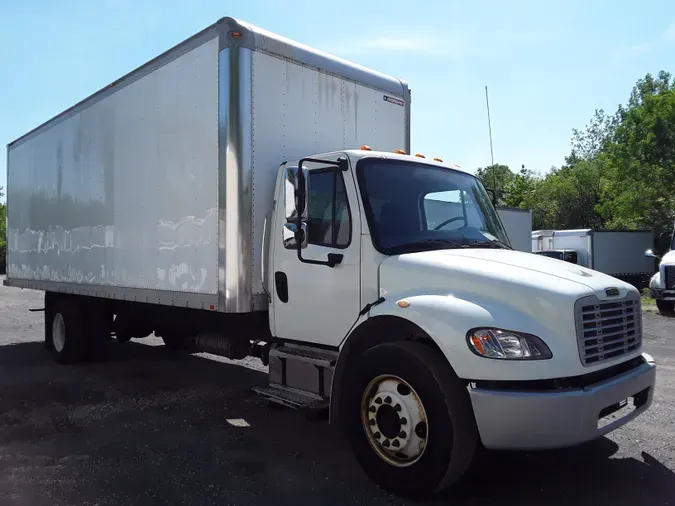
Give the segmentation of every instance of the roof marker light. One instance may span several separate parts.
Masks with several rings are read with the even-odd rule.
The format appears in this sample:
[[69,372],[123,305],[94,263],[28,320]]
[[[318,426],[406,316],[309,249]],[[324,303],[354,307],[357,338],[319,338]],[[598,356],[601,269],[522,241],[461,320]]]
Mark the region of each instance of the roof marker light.
[[405,155],[406,153],[405,151],[401,149],[397,149],[395,152],[396,154],[400,154]]
[[425,158],[425,156],[423,154],[419,153],[418,153],[414,156],[421,158]]
[[443,160],[437,157],[433,159],[434,161],[438,162],[443,163]]
[[362,145],[360,149],[366,151],[372,151],[371,147],[367,145],[363,144],[365,145]]

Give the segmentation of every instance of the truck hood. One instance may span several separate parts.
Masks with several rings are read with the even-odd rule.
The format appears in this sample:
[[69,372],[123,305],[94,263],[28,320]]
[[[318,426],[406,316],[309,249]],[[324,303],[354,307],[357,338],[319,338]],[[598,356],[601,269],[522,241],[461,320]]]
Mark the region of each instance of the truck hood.
[[[577,300],[593,294],[601,300],[619,300],[637,291],[633,286],[602,273],[559,260],[533,254],[503,249],[451,249],[404,254],[386,258],[379,266],[380,295],[395,308],[401,308],[397,315],[410,319],[435,338],[447,356],[457,356],[460,363],[452,365],[466,379],[476,378],[479,373],[483,379],[527,379],[575,376],[606,367],[610,363],[601,363],[593,367],[584,366],[579,357],[575,312]],[[536,335],[545,342],[555,357],[552,361],[513,364],[499,361],[492,362],[487,372],[483,363],[474,362],[475,355],[467,356],[466,332],[475,327],[493,327]],[[407,304],[400,306],[397,302],[406,299]],[[626,355],[617,360],[628,359],[634,355]],[[608,295],[607,288],[615,288]]]
[[661,258],[660,265],[671,265],[675,264],[675,250],[672,250],[668,252]]
[[[465,249],[439,250],[406,254],[387,258],[381,265],[382,282],[386,285],[389,271],[403,268],[420,273],[434,273],[444,278],[447,282],[452,281],[452,287],[472,291],[470,285],[502,283],[579,296],[595,294],[602,299],[606,299],[605,288],[619,288],[622,297],[629,291],[636,289],[632,286],[608,275],[567,262],[535,254],[503,249],[475,249]],[[490,290],[498,290],[498,286],[492,286]]]

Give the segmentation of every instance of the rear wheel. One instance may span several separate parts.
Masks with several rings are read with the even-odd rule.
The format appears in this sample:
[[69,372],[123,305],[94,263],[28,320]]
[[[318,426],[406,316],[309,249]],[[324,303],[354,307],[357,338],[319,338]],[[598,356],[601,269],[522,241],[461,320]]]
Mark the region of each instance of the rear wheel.
[[675,309],[675,302],[671,301],[661,300],[656,300],[656,304],[658,309],[660,313],[672,313]]
[[81,361],[84,357],[86,352],[85,339],[85,315],[80,305],[76,304],[73,298],[65,296],[58,296],[50,294],[46,297],[47,301],[45,312],[45,345],[52,353],[56,361],[63,364],[75,363]]
[[368,350],[359,358],[345,384],[343,411],[347,434],[359,462],[367,475],[381,487],[401,495],[418,498],[431,496],[449,487],[461,477],[472,461],[477,442],[477,431],[466,387],[439,352],[422,343],[409,341],[383,344]]

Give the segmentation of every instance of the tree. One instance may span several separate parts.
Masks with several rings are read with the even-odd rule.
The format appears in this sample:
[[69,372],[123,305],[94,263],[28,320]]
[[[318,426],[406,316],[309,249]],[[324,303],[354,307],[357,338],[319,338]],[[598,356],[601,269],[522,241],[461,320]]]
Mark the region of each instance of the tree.
[[504,199],[506,205],[512,207],[527,208],[526,202],[528,203],[536,191],[539,181],[535,174],[530,170],[522,166],[520,172],[514,175],[510,182],[507,183]]
[[481,181],[485,187],[494,190],[496,193],[498,205],[505,205],[505,196],[507,187],[516,175],[511,171],[507,165],[499,164],[495,164],[482,168],[477,168],[476,175]]
[[566,166],[573,166],[584,160],[589,160],[593,158],[603,151],[611,139],[619,121],[620,114],[618,113],[612,116],[608,116],[602,109],[598,110],[596,109],[592,118],[583,130],[573,129],[573,133],[571,143],[571,153],[566,159]]
[[627,108],[620,110],[621,118],[612,142],[607,146],[606,155],[609,162],[607,177],[608,183],[604,186],[602,202],[599,209],[609,226],[619,228],[648,228],[654,230],[657,237],[670,235],[675,217],[675,84],[668,73],[660,72],[655,80],[650,74],[636,83]]

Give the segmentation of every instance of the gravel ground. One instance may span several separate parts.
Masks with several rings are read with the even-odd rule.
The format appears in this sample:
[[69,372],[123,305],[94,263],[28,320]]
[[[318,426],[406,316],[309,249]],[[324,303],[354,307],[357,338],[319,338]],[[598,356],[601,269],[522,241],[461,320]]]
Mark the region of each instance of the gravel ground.
[[[168,353],[154,337],[120,346],[108,361],[71,367],[57,366],[42,346],[42,313],[30,313],[27,309],[42,307],[42,293],[0,287],[0,504],[28,505],[265,504],[321,505],[340,504],[408,504],[379,490],[364,477],[343,439],[336,436],[325,422],[310,422],[297,412],[271,409],[250,391],[251,386],[266,383],[265,373],[258,360],[238,364],[206,355],[185,355]],[[575,449],[534,453],[485,452],[466,478],[446,500],[455,505],[482,505],[511,503],[520,505],[585,504],[640,505],[675,504],[675,320],[649,312],[645,313],[645,349],[656,358],[659,368],[653,408],[631,424],[600,440]]]

